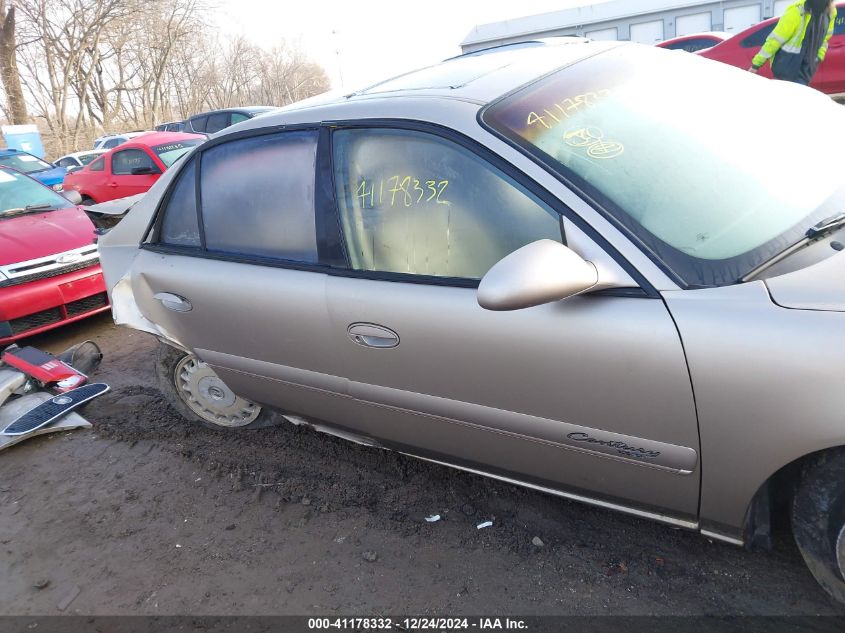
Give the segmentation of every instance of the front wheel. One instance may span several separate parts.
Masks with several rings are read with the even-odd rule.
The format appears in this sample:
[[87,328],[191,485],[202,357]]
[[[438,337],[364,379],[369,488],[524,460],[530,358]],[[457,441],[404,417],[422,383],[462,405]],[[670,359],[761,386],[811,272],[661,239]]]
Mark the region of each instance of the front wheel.
[[194,355],[161,343],[156,360],[156,371],[160,390],[171,405],[186,419],[214,429],[236,429],[259,428],[274,423],[272,414],[263,410],[261,406],[237,395],[217,376],[213,369]]
[[794,498],[792,520],[793,531],[797,545],[810,571],[822,587],[839,602],[845,603],[845,451],[838,450],[821,455],[819,459],[805,468],[802,479]]

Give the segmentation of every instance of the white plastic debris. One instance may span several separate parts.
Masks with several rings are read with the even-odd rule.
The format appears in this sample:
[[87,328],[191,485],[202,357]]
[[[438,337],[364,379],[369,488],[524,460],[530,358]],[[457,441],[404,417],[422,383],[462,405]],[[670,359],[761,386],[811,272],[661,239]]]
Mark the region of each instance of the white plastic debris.
[[425,517],[425,521],[431,523],[438,522],[441,518],[440,514],[436,514],[431,516]]
[[488,520],[477,525],[477,529],[481,529],[488,528],[493,526],[493,521]]

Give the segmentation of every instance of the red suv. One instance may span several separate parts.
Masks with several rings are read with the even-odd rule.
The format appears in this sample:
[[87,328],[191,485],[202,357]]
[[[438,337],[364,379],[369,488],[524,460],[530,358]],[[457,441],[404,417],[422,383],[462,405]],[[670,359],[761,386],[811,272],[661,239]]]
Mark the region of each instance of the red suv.
[[[695,53],[704,57],[716,60],[745,69],[750,68],[752,59],[759,51],[777,23],[778,18],[771,18],[747,29],[712,47]],[[833,33],[825,60],[819,67],[811,86],[829,95],[845,96],[845,3],[836,3],[838,13]],[[771,67],[768,62],[760,71],[761,75],[771,78]]]
[[66,198],[27,176],[10,169],[0,168],[0,347],[19,338],[44,331],[110,309],[99,262],[97,247],[94,243],[94,227],[84,211]]
[[116,147],[83,168],[67,175],[64,182],[65,190],[74,190],[79,192],[83,199],[83,204],[93,204],[146,192],[158,179],[163,172],[192,148],[205,140],[205,136],[194,134],[159,132],[151,132],[136,137]]

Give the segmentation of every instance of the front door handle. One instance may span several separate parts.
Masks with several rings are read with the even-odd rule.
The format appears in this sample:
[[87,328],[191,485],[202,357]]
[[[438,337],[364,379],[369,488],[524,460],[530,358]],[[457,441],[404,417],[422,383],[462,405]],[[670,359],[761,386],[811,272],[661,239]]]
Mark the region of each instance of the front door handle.
[[162,292],[154,295],[154,299],[161,301],[164,306],[172,311],[185,312],[192,310],[192,304],[185,298],[172,293]]
[[108,187],[114,188],[118,187],[118,183],[117,183],[112,182],[107,184]]
[[398,346],[400,341],[398,334],[392,330],[383,326],[367,323],[354,323],[349,326],[347,331],[348,335],[353,342],[364,347],[377,348],[392,348]]

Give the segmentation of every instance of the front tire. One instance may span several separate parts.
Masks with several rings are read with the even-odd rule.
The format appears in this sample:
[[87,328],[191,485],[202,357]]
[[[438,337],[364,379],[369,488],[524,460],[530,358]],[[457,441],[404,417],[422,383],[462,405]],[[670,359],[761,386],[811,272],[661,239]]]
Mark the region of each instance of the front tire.
[[160,390],[172,407],[188,420],[213,429],[234,430],[261,428],[275,423],[273,413],[264,410],[259,405],[234,394],[209,366],[192,354],[162,343],[159,348],[156,359],[156,371]]
[[822,587],[837,601],[845,604],[845,451],[839,450],[823,454],[811,464],[805,467],[802,479],[793,501],[792,524],[795,540],[808,568]]

